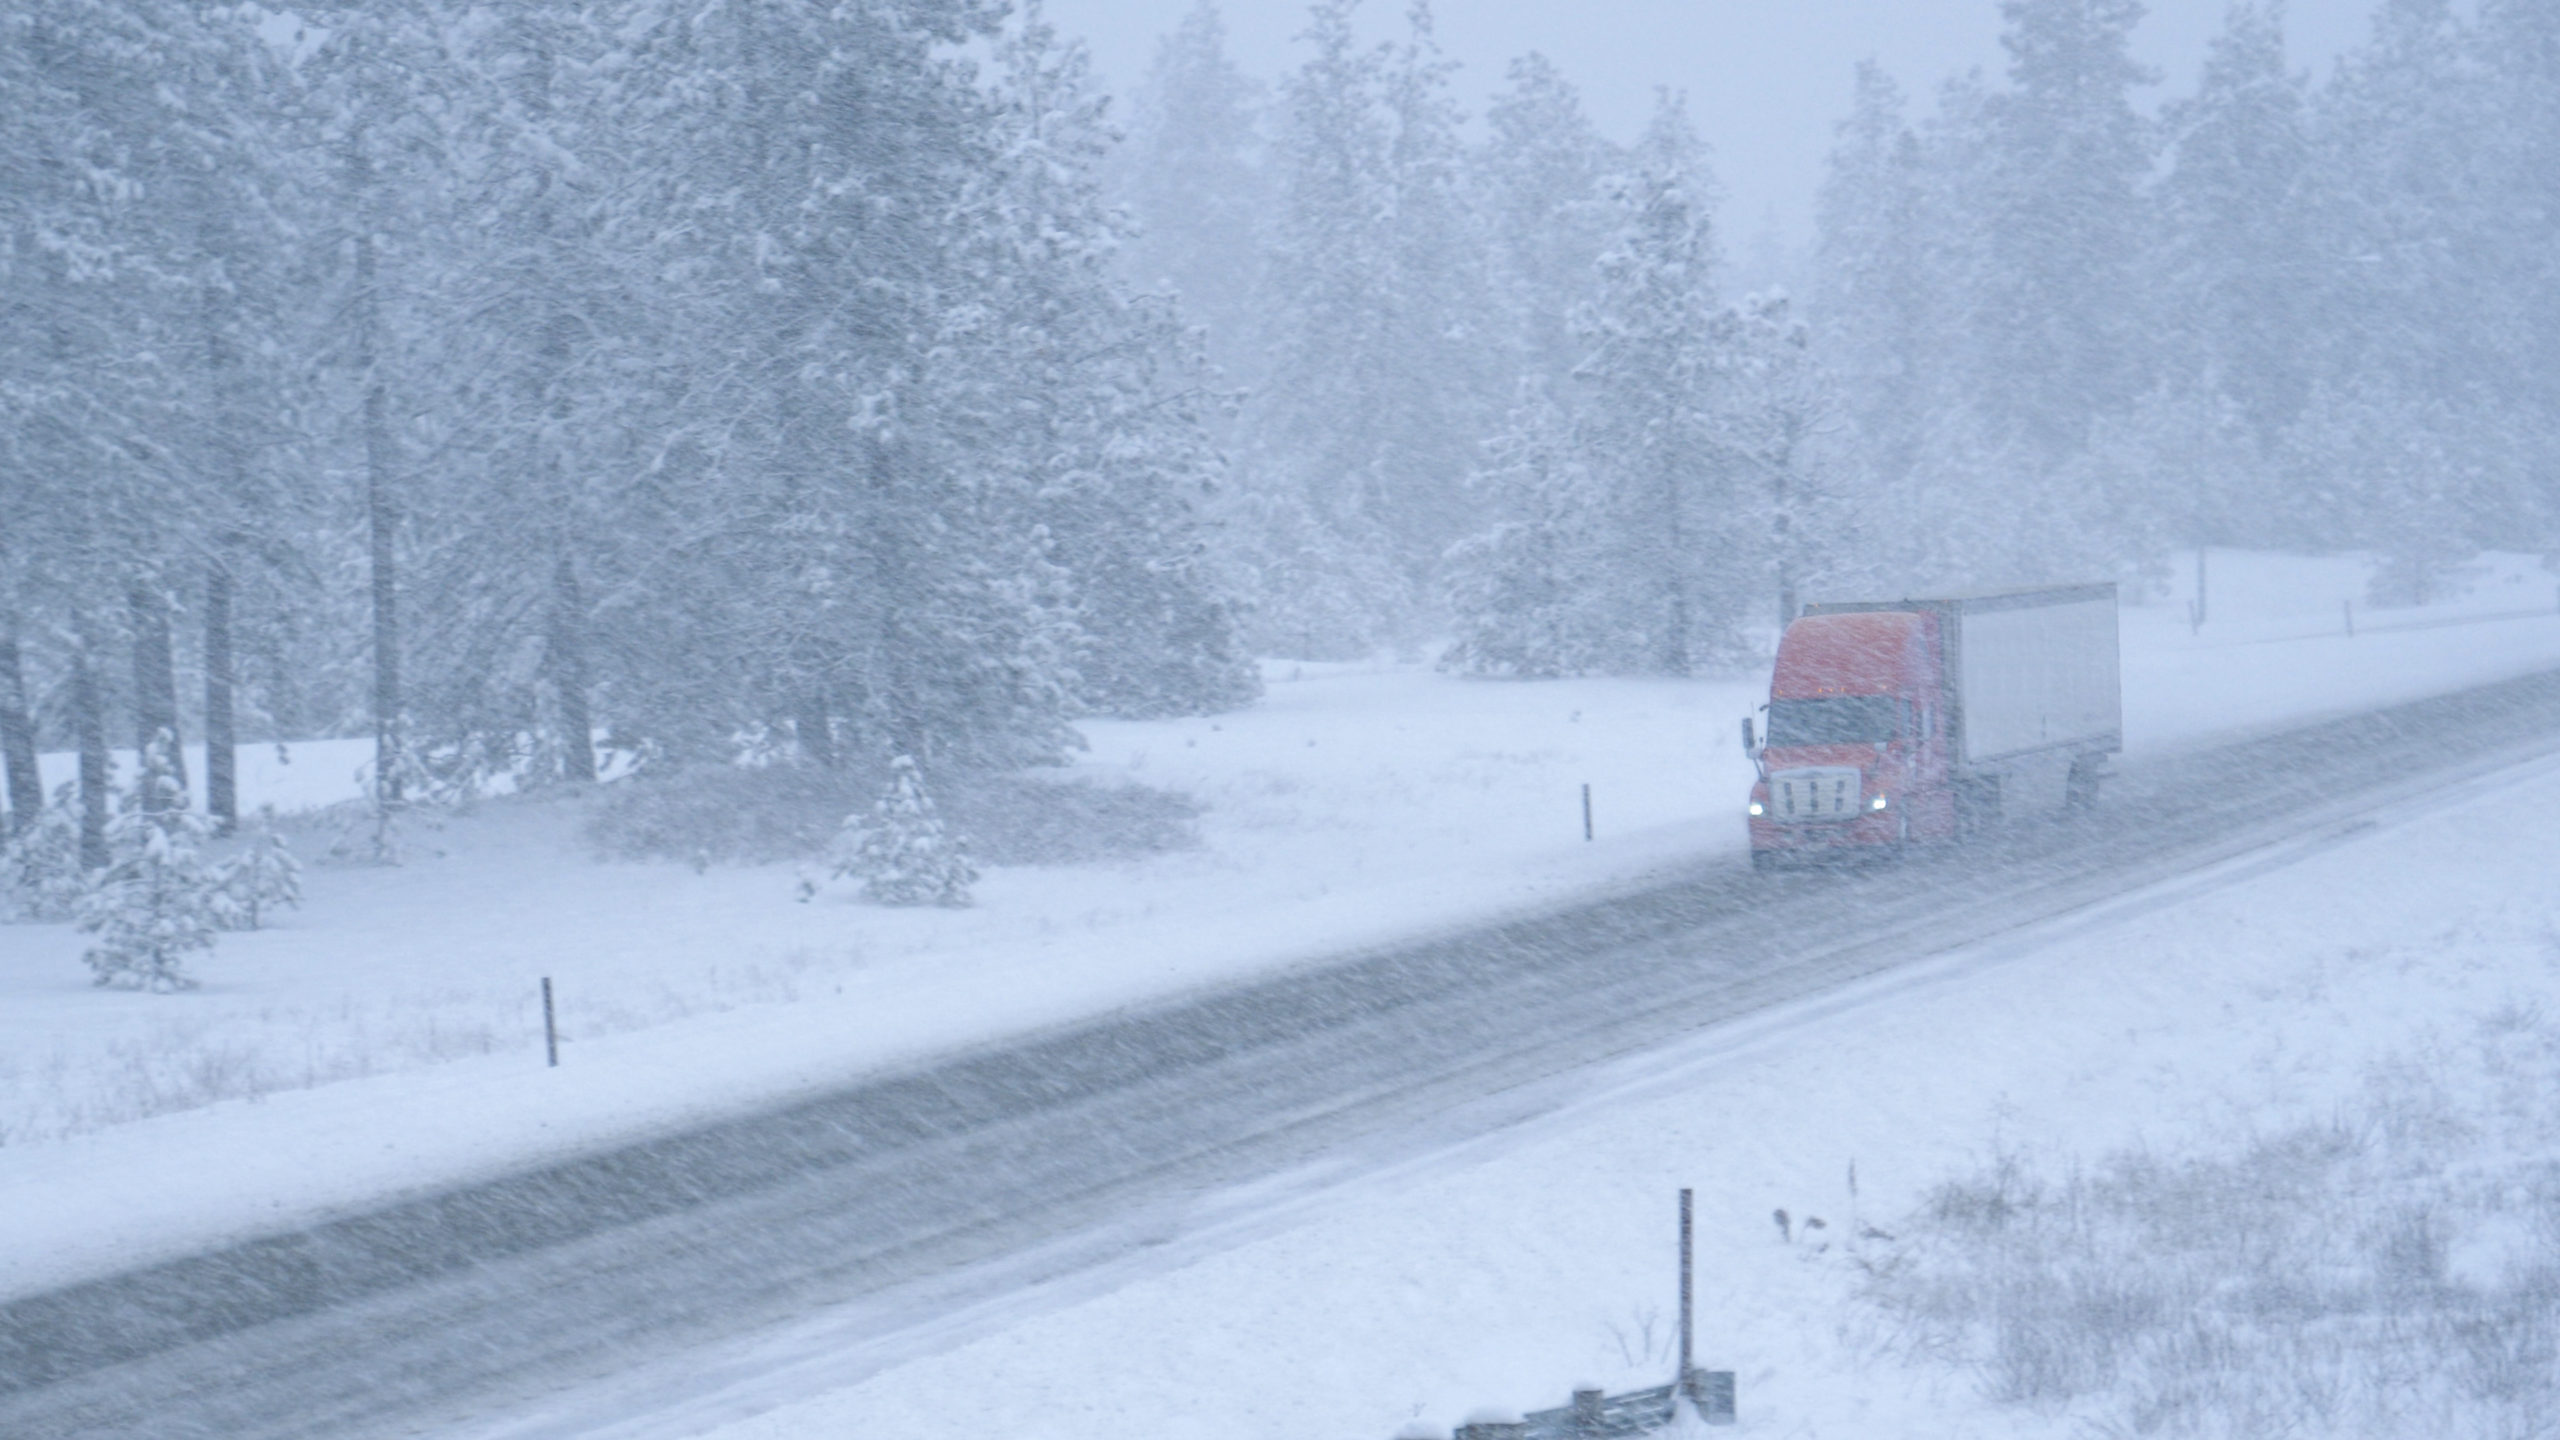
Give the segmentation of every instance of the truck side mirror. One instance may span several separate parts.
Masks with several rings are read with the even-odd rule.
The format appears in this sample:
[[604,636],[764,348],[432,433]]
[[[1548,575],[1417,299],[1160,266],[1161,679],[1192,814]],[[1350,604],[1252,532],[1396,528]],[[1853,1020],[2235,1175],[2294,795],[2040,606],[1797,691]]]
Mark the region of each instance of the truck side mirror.
[[1742,748],[1746,756],[1756,753],[1754,724],[1751,717],[1747,716],[1741,720]]

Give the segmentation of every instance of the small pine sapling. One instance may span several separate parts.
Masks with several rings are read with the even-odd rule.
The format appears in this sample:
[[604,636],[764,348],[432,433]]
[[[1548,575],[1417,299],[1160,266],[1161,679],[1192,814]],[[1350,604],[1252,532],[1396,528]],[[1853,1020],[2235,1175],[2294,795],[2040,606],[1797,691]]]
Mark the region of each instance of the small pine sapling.
[[0,901],[11,919],[47,922],[70,920],[76,915],[85,882],[79,866],[79,824],[73,785],[66,784],[57,790],[52,803],[36,813],[0,850]]
[[177,780],[166,731],[145,747],[142,772],[108,827],[109,865],[92,876],[79,906],[78,927],[96,937],[83,956],[99,986],[167,992],[194,986],[184,967],[188,956],[211,949],[216,936],[218,883],[203,862],[199,849],[208,826],[188,808],[187,795]]
[[907,906],[929,904],[962,908],[970,903],[970,888],[979,876],[967,857],[965,840],[946,831],[925,789],[916,762],[903,754],[892,761],[890,784],[869,815],[850,816],[834,845],[833,876],[860,878],[864,898],[878,904]]
[[298,908],[301,899],[300,866],[284,836],[274,831],[270,823],[262,823],[257,831],[247,836],[240,851],[220,866],[216,874],[216,918],[220,928],[228,930],[257,930],[271,913],[280,908]]
[[394,867],[404,864],[408,853],[407,819],[416,811],[453,804],[467,795],[468,787],[439,774],[412,738],[413,727],[405,716],[393,729],[387,770],[380,755],[358,767],[354,778],[368,800],[350,814],[328,852],[334,859]]

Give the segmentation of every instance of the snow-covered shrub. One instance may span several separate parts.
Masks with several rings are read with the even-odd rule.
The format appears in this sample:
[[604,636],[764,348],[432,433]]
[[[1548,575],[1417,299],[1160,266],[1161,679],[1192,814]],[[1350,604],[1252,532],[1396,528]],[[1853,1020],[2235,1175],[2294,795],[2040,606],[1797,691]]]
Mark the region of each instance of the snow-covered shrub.
[[879,904],[965,906],[970,902],[969,888],[979,876],[968,858],[965,841],[945,830],[912,759],[901,754],[892,762],[889,786],[870,814],[850,816],[838,837],[833,858],[833,875],[861,879],[863,897]]
[[396,730],[385,770],[378,756],[357,767],[354,779],[367,798],[362,807],[348,807],[327,855],[340,862],[392,866],[403,864],[409,848],[408,831],[411,817],[425,815],[431,828],[441,825],[434,812],[468,811],[491,781],[507,773],[508,740],[481,737],[431,742],[418,739],[416,724],[404,716]]
[[145,748],[142,773],[108,826],[109,865],[90,879],[77,911],[80,929],[97,937],[83,954],[97,985],[164,992],[193,986],[184,966],[188,956],[212,949],[217,924],[219,884],[199,853],[207,827],[188,807],[187,797],[176,776],[165,731]]
[[824,854],[847,814],[877,792],[877,775],[783,762],[760,764],[706,764],[645,773],[603,788],[584,826],[586,838],[602,856],[618,859],[672,858],[696,864],[707,861],[765,863]]
[[2362,1096],[2309,1123],[2260,1131],[2246,1145],[2180,1154],[2145,1147],[2084,1161],[2001,1154],[1986,1168],[1942,1185],[1890,1230],[1859,1232],[1848,1252],[1892,1349],[1971,1372],[1990,1400],[2052,1412],[2069,1406],[2089,1433],[2238,1439],[2274,1435],[2547,1435],[2560,1394],[2560,1190],[2548,1157],[2560,1147],[2560,1029],[2527,1003],[2486,1015],[2468,1046],[2432,1045],[2373,1067]]
[[32,921],[61,921],[74,918],[84,886],[79,861],[79,824],[71,785],[59,788],[52,803],[37,813],[0,851],[0,909],[10,918]]
[[283,835],[263,826],[245,838],[241,849],[216,869],[215,915],[218,927],[228,930],[255,930],[278,908],[298,907],[301,899],[300,866]]
[[[604,857],[628,860],[671,859],[699,867],[714,863],[766,863],[829,856],[850,811],[866,811],[888,782],[882,769],[775,763],[695,766],[643,774],[601,788],[584,824],[585,839]],[[1133,784],[1051,779],[1033,773],[937,773],[934,804],[945,825],[968,835],[973,859],[997,865],[1077,864],[1157,854],[1195,844],[1199,804],[1181,792]]]

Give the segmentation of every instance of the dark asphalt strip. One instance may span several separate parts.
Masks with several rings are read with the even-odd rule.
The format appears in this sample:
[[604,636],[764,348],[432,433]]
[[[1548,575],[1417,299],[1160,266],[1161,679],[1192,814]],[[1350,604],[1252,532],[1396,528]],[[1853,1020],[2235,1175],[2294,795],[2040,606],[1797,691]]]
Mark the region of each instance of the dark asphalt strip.
[[1640,893],[1109,1017],[877,1079],[831,1096],[0,1306],[0,1435],[348,1436],[492,1404],[1076,1232],[1155,1192],[1246,1180],[1491,1091],[1626,1052],[2281,840],[2381,797],[2560,745],[2560,675],[2544,675],[2128,767],[2095,818],[2022,827],[1995,843],[1890,867],[1758,875],[1728,864]]

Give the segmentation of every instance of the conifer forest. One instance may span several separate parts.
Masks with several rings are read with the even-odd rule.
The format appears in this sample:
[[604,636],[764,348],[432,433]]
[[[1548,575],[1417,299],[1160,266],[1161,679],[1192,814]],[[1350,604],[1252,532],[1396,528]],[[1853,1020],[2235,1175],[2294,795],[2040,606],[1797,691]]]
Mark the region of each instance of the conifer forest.
[[1750,657],[1808,594],[2110,575],[2159,578],[2200,545],[2377,552],[2379,601],[2424,599],[2479,549],[2551,550],[2560,524],[2554,445],[2560,362],[2560,11],[2532,0],[2384,0],[2364,44],[2318,76],[2287,68],[2278,0],[2236,0],[2190,92],[2161,98],[2128,47],[2138,0],[2000,0],[2006,69],[1952,76],[1925,106],[1863,67],[1790,285],[1739,290],[1709,148],[1670,91],[1631,143],[1597,133],[1568,74],[1525,54],[1476,115],[1461,109],[1424,0],[1377,42],[1349,0],[1311,4],[1292,68],[1267,83],[1238,69],[1208,0],[1163,39],[1143,86],[1114,98],[1035,2],[361,0],[280,11],[155,0],[67,0],[9,9],[0,63],[0,758],[19,825],[47,810],[35,752],[78,750],[81,841],[103,855],[109,748],[205,742],[208,774],[173,779],[217,825],[235,819],[232,742],[370,735],[379,795],[761,756],[822,767],[1001,769],[1057,757],[1079,716],[1213,713],[1258,692],[1252,657],[1338,658],[1391,650],[1482,675],[1691,674]]

